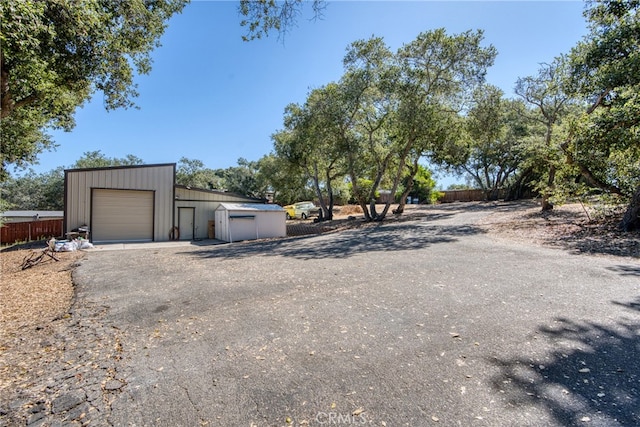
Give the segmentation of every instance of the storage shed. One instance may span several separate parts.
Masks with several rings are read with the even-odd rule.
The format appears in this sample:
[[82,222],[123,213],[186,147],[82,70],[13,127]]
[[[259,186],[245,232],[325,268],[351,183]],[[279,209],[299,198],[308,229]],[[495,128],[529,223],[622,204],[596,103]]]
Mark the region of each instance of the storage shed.
[[231,242],[267,238],[286,237],[286,214],[284,209],[278,205],[259,204],[251,203],[221,203],[215,211],[215,238],[222,241]]

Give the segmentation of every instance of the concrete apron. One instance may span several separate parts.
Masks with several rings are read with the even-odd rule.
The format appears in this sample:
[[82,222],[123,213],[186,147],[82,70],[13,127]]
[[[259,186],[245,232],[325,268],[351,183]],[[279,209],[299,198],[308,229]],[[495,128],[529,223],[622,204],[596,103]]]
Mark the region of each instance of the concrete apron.
[[94,244],[94,248],[89,251],[108,251],[121,250],[144,249],[148,249],[169,248],[191,246],[208,246],[228,243],[220,240],[212,239],[202,239],[204,240],[192,241],[176,241],[154,242],[118,242],[100,243]]

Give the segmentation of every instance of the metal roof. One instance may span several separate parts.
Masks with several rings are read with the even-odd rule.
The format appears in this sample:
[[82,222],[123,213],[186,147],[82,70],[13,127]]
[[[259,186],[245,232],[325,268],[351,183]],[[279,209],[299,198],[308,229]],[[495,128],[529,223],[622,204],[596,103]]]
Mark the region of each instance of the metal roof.
[[7,217],[33,217],[37,215],[41,218],[52,217],[58,217],[62,218],[64,214],[63,215],[63,211],[54,211],[32,210],[11,210],[0,213],[0,216]]
[[220,203],[220,204],[216,210],[223,208],[229,211],[254,211],[252,212],[261,211],[285,211],[281,206],[274,204],[268,204],[246,203],[224,203]]

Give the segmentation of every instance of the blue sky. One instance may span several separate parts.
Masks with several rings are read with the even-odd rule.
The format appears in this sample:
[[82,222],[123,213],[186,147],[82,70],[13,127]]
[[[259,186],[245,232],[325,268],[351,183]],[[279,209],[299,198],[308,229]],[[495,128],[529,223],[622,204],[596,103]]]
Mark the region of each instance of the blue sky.
[[182,156],[201,160],[210,168],[224,168],[236,165],[238,157],[255,161],[272,150],[271,134],[282,128],[283,110],[291,102],[303,103],[309,90],[339,79],[343,73],[342,62],[346,47],[355,40],[381,35],[393,50],[413,40],[420,32],[443,27],[451,34],[478,29],[484,29],[485,45],[492,44],[498,49],[498,57],[487,75],[487,82],[501,87],[509,97],[517,78],[535,74],[541,62],[550,62],[557,55],[568,52],[588,31],[582,14],[584,3],[576,1],[412,1],[333,1],[328,4],[322,20],[313,21],[310,6],[284,40],[278,40],[277,35],[247,43],[240,40],[245,30],[240,27],[236,1],[211,1],[195,0],[171,20],[158,48],[153,52],[154,64],[150,75],[137,77],[139,96],[136,102],[140,108],[105,112],[102,95],[98,94],[76,114],[77,126],[71,133],[53,132],[58,149],[40,155],[40,163],[32,167],[38,172],[46,172],[59,166],[69,166],[86,151],[100,150],[109,157],[123,157],[128,154],[136,155],[148,163],[177,163]]

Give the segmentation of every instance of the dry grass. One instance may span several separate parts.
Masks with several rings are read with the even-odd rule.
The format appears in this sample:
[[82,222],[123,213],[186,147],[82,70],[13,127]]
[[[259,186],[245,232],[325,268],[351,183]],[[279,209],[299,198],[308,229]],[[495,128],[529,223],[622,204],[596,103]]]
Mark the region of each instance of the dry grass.
[[340,207],[336,211],[336,216],[344,216],[359,215],[363,214],[363,212],[362,208],[358,205],[345,205]]

